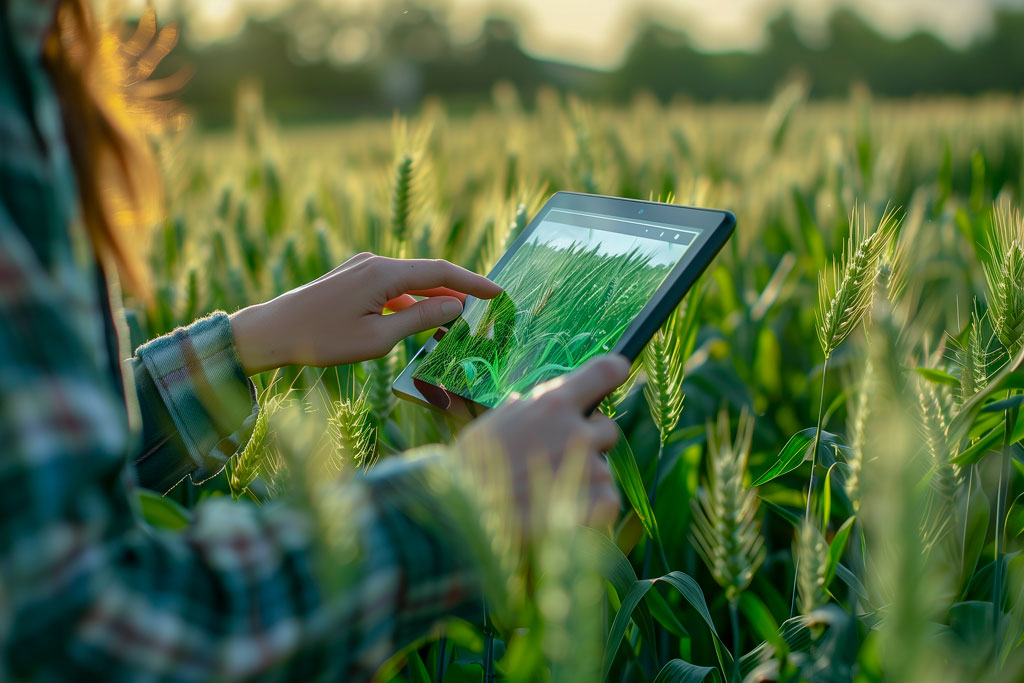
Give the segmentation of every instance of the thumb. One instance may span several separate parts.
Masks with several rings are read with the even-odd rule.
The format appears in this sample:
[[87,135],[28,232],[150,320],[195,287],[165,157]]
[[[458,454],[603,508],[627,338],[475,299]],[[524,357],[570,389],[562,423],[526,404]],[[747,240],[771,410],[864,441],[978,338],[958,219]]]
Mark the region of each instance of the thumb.
[[439,327],[455,319],[463,310],[462,303],[456,297],[438,296],[424,299],[400,311],[383,317],[385,322],[389,325],[394,337],[400,339],[419,332]]

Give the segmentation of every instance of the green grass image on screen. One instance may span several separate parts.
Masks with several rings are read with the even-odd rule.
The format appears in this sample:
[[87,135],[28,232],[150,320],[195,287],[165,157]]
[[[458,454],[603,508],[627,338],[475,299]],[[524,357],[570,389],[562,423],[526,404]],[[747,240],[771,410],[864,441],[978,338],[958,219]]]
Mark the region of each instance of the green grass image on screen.
[[495,278],[505,292],[491,301],[473,301],[414,373],[414,377],[491,408],[515,393],[524,394],[538,384],[576,368],[591,357],[611,350],[635,317],[649,301],[689,245],[547,222],[542,224]]

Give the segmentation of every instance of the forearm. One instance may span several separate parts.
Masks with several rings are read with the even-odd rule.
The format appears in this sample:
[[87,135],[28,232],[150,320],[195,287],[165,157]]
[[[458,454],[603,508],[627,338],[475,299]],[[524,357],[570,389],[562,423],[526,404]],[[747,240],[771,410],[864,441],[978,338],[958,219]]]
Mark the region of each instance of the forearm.
[[148,487],[164,492],[188,474],[197,482],[216,474],[230,457],[247,441],[258,409],[253,388],[239,362],[230,324],[225,314],[218,313],[141,346],[126,367],[133,377],[142,423],[142,446],[135,460],[140,482]]

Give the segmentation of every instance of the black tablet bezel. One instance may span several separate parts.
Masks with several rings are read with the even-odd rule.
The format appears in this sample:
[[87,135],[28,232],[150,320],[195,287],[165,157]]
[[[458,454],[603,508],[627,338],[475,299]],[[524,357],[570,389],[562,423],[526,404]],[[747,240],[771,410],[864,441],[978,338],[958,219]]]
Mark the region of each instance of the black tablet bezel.
[[[730,211],[692,207],[648,201],[560,191],[550,198],[488,274],[492,280],[505,266],[514,253],[532,234],[552,209],[567,209],[621,218],[638,218],[643,221],[699,229],[700,233],[646,305],[637,315],[611,351],[635,360],[646,344],[672,313],[682,299],[725,244],[735,227],[735,217]],[[398,397],[457,416],[472,418],[490,408],[432,385],[423,388],[439,392],[432,401],[426,397],[416,383],[426,384],[412,376],[421,359],[433,349],[443,334],[443,327],[421,347],[393,383],[392,390]]]

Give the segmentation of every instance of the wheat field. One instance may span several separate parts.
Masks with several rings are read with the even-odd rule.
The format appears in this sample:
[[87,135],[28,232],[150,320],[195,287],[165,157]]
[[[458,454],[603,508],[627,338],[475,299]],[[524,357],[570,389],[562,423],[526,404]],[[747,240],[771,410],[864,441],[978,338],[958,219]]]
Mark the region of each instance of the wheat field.
[[[293,129],[276,126],[254,90],[239,94],[237,127],[227,132],[185,128],[158,143],[168,189],[168,218],[153,234],[150,253],[159,293],[151,306],[128,303],[133,343],[160,334],[215,309],[235,310],[311,280],[357,252],[445,258],[485,274],[551,192],[571,190],[730,209],[738,218],[735,235],[638,361],[630,382],[602,405],[624,434],[609,458],[624,497],[619,521],[611,531],[553,527],[549,541],[532,551],[529,569],[501,542],[478,543],[493,617],[484,626],[454,621],[392,658],[378,674],[383,681],[1018,681],[1024,673],[1024,502],[1024,241],[1024,101],[1012,97],[878,102],[861,90],[840,102],[807,102],[805,87],[794,81],[764,105],[663,104],[643,96],[623,106],[590,103],[544,90],[528,108],[510,87],[496,87],[489,105],[467,114],[430,100],[413,116]],[[309,467],[344,478],[413,446],[451,440],[453,426],[423,408],[395,400],[389,384],[423,339],[411,339],[382,359],[336,370],[292,369],[255,378],[263,408],[253,439],[221,475],[200,488],[181,485],[163,502],[145,507],[154,525],[176,526],[204,496],[231,495],[242,504],[260,504],[310,485]],[[465,542],[502,536],[486,518],[466,519]],[[298,430],[287,416],[296,414],[314,426]],[[314,465],[295,453],[325,453]]]

